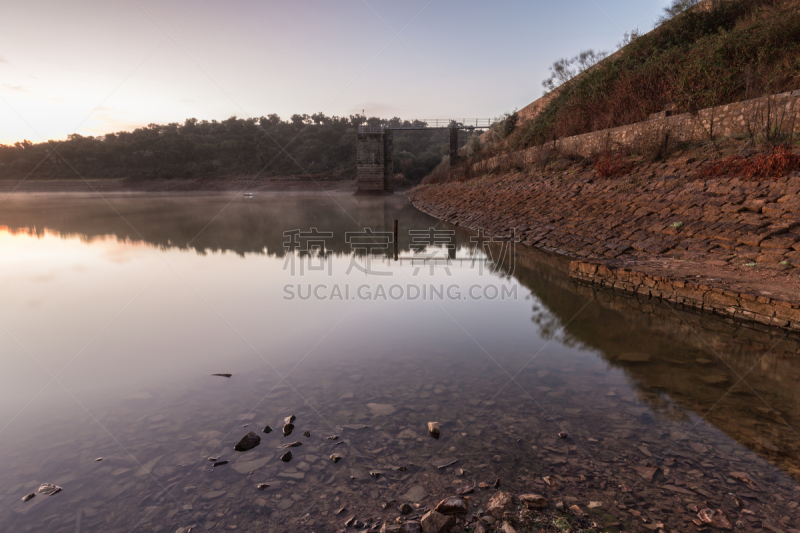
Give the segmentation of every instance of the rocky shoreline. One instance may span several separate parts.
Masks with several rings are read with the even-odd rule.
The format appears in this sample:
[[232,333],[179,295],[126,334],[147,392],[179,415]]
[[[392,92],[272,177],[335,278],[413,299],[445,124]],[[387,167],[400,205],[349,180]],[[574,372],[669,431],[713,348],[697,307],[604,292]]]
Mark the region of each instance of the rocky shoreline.
[[482,232],[487,236],[515,236],[522,244],[571,257],[570,274],[577,279],[672,302],[736,319],[754,327],[775,327],[800,331],[800,172],[780,179],[757,181],[692,177],[702,162],[687,157],[673,162],[644,165],[636,174],[616,179],[599,179],[592,168],[570,168],[560,172],[522,172],[458,182],[422,186],[406,193],[414,207],[448,222]]

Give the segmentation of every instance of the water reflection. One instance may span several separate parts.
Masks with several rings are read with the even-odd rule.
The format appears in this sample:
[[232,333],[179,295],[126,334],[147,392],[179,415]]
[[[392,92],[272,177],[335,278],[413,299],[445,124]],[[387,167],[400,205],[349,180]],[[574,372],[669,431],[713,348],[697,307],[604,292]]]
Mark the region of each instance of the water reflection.
[[[393,519],[398,513],[379,504],[394,499],[430,504],[468,482],[500,480],[512,492],[539,492],[568,503],[603,502],[591,516],[614,530],[687,529],[687,506],[707,500],[751,531],[764,525],[795,527],[798,468],[797,340],[774,331],[743,328],[716,318],[668,308],[570,282],[563,258],[518,249],[514,263],[482,274],[464,264],[433,272],[383,257],[378,262],[400,283],[521,285],[517,299],[318,301],[285,300],[283,286],[298,281],[286,272],[285,230],[314,228],[334,233],[327,245],[335,270],[307,273],[302,283],[382,283],[358,273],[345,274],[352,250],[344,234],[367,227],[388,232],[394,219],[400,220],[400,256],[413,255],[408,230],[445,226],[410,207],[404,199],[276,193],[248,199],[214,195],[121,195],[103,199],[66,195],[13,195],[0,206],[0,269],[3,273],[0,343],[5,365],[0,391],[0,449],[6,458],[0,518],[16,531],[171,531],[192,526],[208,530],[326,531],[342,525],[336,510],[344,505],[362,518]],[[246,431],[279,426],[289,413],[297,416],[299,446],[290,464],[279,462],[285,440],[276,432],[262,435],[262,445],[242,455],[231,450]],[[65,487],[60,495],[19,501],[45,481]],[[453,228],[460,258],[475,251],[468,231]],[[428,421],[439,420],[444,438],[434,442],[424,429]],[[743,513],[727,495],[734,492],[754,514]],[[649,465],[661,467],[650,481],[639,473]],[[230,459],[230,464],[213,469],[207,457]],[[473,505],[486,505],[490,492],[478,492]],[[326,458],[334,451],[345,458],[335,465]],[[742,471],[749,483],[729,476]],[[231,379],[208,375],[230,371]],[[457,459],[456,467],[436,468]]]

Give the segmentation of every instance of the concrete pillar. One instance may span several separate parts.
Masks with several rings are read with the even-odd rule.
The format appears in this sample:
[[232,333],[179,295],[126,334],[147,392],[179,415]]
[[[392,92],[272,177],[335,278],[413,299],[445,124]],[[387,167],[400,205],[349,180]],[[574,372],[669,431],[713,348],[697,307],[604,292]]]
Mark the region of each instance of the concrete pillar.
[[357,142],[357,192],[392,192],[391,180],[393,169],[393,133],[391,129],[382,131],[358,133]]

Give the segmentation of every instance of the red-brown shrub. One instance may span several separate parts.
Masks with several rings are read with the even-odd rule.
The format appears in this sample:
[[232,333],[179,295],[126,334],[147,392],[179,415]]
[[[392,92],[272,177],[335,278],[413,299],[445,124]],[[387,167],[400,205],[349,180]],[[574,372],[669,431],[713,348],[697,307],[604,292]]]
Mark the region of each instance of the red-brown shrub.
[[792,153],[791,147],[780,145],[771,149],[770,153],[762,153],[751,159],[748,159],[738,155],[730,156],[718,162],[703,167],[698,174],[700,178],[727,177],[740,177],[746,179],[761,179],[778,178],[796,170],[800,170],[800,155]]

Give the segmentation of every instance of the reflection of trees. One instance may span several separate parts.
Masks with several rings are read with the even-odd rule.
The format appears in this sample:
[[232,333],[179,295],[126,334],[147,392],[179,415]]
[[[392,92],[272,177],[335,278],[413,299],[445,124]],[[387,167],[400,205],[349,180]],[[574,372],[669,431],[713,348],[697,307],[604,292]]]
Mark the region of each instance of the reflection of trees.
[[[531,290],[542,305],[534,305],[532,320],[540,325],[542,336],[549,336],[563,328],[558,340],[574,346],[592,348],[613,366],[623,369],[637,391],[637,396],[656,413],[671,419],[685,419],[687,411],[695,413],[799,479],[796,457],[800,456],[800,440],[792,428],[800,427],[800,421],[796,407],[800,399],[800,340],[795,337],[782,338],[783,332],[761,331],[733,324],[717,317],[668,308],[619,293],[572,283],[566,273],[567,260],[542,253],[519,251],[513,276]],[[749,370],[746,380],[758,395],[743,383],[723,395]],[[644,354],[648,361],[637,361],[629,354]]]

